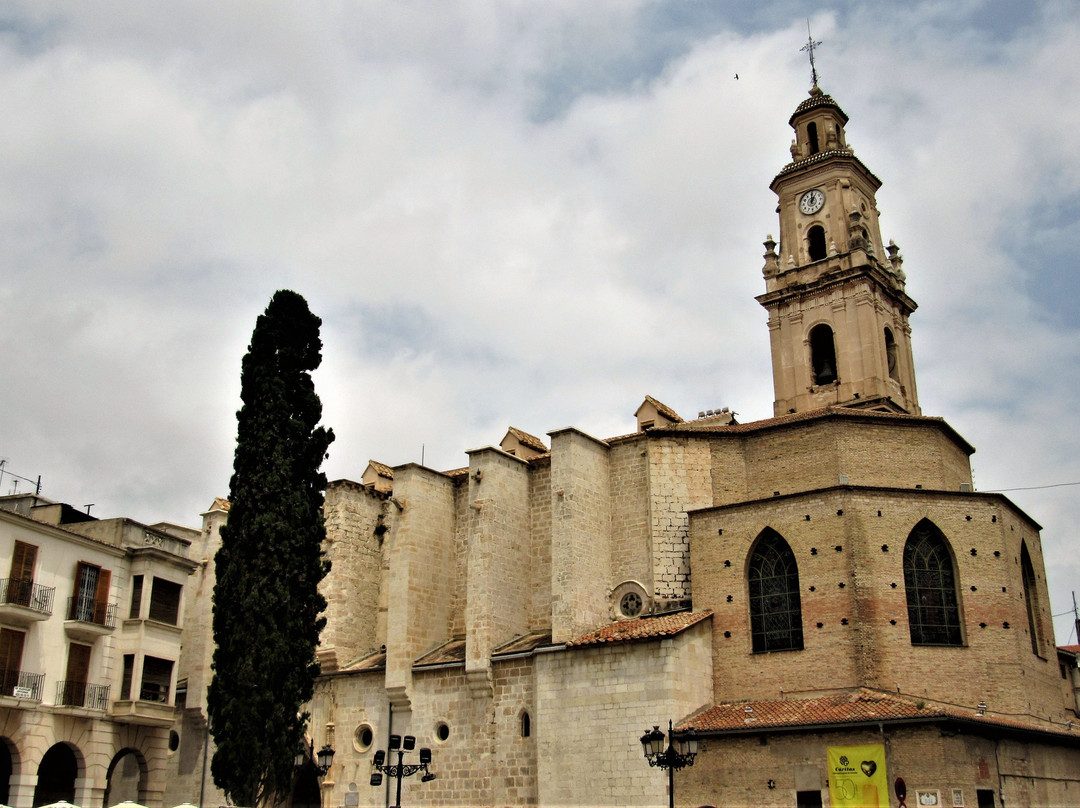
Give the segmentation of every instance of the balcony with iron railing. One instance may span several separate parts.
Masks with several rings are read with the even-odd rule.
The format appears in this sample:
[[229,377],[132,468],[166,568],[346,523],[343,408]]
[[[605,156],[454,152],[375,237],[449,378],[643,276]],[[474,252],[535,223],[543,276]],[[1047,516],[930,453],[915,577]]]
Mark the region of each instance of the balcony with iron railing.
[[103,711],[108,710],[110,686],[71,680],[59,680],[57,684],[55,706],[80,707]]
[[54,587],[46,587],[27,579],[6,578],[0,580],[0,618],[6,622],[26,626],[34,622],[47,619],[52,615],[55,591]]
[[115,629],[117,604],[113,603],[109,604],[91,601],[81,597],[70,597],[68,601],[65,624],[66,633],[73,639],[91,642],[98,637],[111,633]]
[[0,696],[40,702],[43,688],[44,674],[8,669],[0,669]]
[[144,681],[138,691],[138,699],[131,699],[122,694],[121,699],[113,702],[110,708],[110,715],[119,723],[161,727],[169,727],[174,721],[174,709],[169,703],[169,683],[156,683]]

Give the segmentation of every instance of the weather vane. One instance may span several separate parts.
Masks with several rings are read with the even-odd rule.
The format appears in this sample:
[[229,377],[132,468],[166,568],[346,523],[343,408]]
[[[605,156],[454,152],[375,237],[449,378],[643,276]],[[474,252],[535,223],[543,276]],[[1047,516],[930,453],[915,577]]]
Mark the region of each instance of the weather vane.
[[799,50],[808,52],[811,67],[813,88],[818,86],[818,80],[814,57],[814,48],[821,45],[822,41],[814,41],[811,34],[809,19],[807,19],[808,39],[808,43]]

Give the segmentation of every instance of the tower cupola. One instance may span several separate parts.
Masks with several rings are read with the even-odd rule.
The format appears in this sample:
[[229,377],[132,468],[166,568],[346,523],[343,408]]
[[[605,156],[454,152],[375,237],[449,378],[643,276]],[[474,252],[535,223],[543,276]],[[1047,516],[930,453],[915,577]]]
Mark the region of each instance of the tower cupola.
[[864,407],[919,415],[908,321],[917,304],[906,294],[902,258],[895,243],[882,244],[876,193],[882,182],[855,156],[844,130],[849,119],[832,97],[822,92],[816,84],[788,121],[794,132],[790,161],[769,185],[778,197],[780,244],[767,237],[764,270],[766,293],[756,298],[769,312],[776,415],[830,406]]

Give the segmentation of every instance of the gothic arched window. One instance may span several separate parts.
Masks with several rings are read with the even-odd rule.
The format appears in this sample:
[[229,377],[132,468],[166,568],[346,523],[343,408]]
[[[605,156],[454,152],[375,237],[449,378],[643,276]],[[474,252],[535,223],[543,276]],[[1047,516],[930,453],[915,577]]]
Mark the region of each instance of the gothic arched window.
[[824,228],[819,225],[814,225],[808,230],[807,237],[807,245],[809,260],[816,261],[824,259],[827,254],[826,238]]
[[912,531],[904,548],[903,563],[911,640],[915,645],[963,645],[960,618],[959,599],[953,562],[947,541],[939,529],[927,520],[922,520]]
[[1020,559],[1024,598],[1027,614],[1031,645],[1033,653],[1040,654],[1039,610],[1038,592],[1034,570],[1025,542],[1022,542]]
[[787,650],[803,649],[803,637],[798,572],[795,556],[786,541],[772,529],[766,529],[758,538],[749,560],[748,574],[752,645],[754,653]]
[[838,378],[834,341],[832,329],[828,325],[820,324],[812,329],[809,336],[811,355],[811,367],[814,386],[834,383]]

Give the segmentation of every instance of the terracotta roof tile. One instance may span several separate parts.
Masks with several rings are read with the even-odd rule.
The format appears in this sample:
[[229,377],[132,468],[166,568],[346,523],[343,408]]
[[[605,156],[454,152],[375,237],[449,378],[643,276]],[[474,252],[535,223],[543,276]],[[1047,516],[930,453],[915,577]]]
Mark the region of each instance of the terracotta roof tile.
[[915,423],[931,423],[939,425],[949,432],[965,451],[974,452],[973,448],[941,417],[916,415],[846,407],[825,407],[816,409],[744,423],[710,425],[693,421],[667,427],[656,428],[652,431],[659,433],[666,431],[711,432],[730,434],[742,434],[784,425],[829,418],[877,419],[895,422],[904,421]]
[[541,439],[535,436],[514,427],[510,426],[507,431],[523,445],[541,453],[548,453],[548,448]]
[[711,616],[712,610],[697,612],[683,612],[616,622],[597,629],[567,643],[567,646],[584,646],[642,640],[675,635]]
[[692,729],[704,733],[719,733],[754,730],[843,725],[902,720],[906,721],[951,719],[1016,730],[1054,733],[1080,739],[1080,725],[1076,730],[1040,722],[1033,719],[1025,720],[989,713],[979,716],[975,707],[967,708],[931,702],[918,701],[887,692],[862,688],[854,691],[808,699],[786,699],[718,704],[680,723],[678,730]]
[[789,125],[794,121],[796,117],[807,111],[818,107],[829,106],[835,108],[842,117],[845,123],[849,120],[847,116],[831,96],[825,93],[815,85],[809,92],[809,97],[805,99],[799,104],[789,120]]
[[660,414],[677,423],[683,422],[683,420],[674,410],[653,397],[646,394],[645,400],[653,405]]
[[1059,646],[1058,649],[1064,651],[1076,654],[1080,654],[1080,645],[1067,645],[1065,646]]
[[374,460],[369,460],[369,464],[374,471],[381,477],[393,480],[394,476],[392,468],[384,464]]

